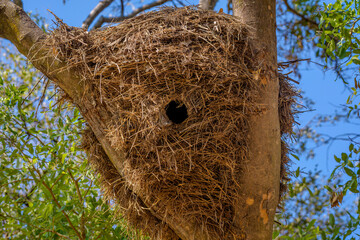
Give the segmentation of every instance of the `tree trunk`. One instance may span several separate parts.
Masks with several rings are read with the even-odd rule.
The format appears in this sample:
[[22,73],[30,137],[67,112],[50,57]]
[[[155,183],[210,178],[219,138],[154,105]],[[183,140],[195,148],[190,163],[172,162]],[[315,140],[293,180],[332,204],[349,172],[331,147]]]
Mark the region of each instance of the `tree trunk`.
[[[275,0],[248,0],[244,2],[234,2],[234,13],[253,25],[258,47],[262,50],[264,58],[263,69],[264,75],[259,78],[259,84],[263,85],[263,92],[259,104],[263,107],[264,111],[253,117],[250,128],[250,157],[240,183],[244,198],[237,204],[235,224],[246,232],[247,239],[259,240],[264,239],[271,239],[273,219],[278,201],[280,178],[280,134],[278,114],[278,88],[276,54],[275,15]],[[114,149],[109,141],[105,136],[105,127],[102,120],[108,116],[91,115],[93,108],[91,96],[84,96],[85,89],[75,72],[67,71],[56,71],[64,67],[66,63],[61,62],[54,58],[45,57],[46,50],[39,47],[45,36],[42,30],[37,27],[30,19],[23,10],[8,0],[0,0],[0,36],[9,40],[42,72],[70,96],[88,122],[109,158],[118,172],[122,175],[124,153]],[[170,227],[180,239],[193,240],[212,239],[207,234],[201,231],[201,227],[185,221],[174,216],[171,221],[165,220]],[[155,218],[164,221],[163,216],[147,202],[141,191],[137,192],[132,189],[128,189],[142,200],[144,209],[148,209]],[[209,4],[216,1],[207,0]]]
[[248,240],[272,239],[272,228],[279,197],[281,153],[280,124],[278,114],[278,104],[279,84],[277,74],[276,22],[275,0],[233,0],[234,15],[240,17],[242,21],[254,27],[256,44],[260,52],[260,57],[263,62],[263,74],[260,75],[258,84],[262,86],[262,92],[258,101],[259,105],[264,107],[264,111],[257,115],[253,116],[250,122],[249,147],[249,162],[245,165],[247,170],[241,177],[240,186],[243,191],[244,197],[238,205],[236,216],[239,227],[244,225]]

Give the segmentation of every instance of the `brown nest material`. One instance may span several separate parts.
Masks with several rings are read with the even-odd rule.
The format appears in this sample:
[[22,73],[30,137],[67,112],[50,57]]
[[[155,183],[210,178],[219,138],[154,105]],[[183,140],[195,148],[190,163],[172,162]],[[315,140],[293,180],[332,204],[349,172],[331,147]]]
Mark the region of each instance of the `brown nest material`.
[[[167,8],[147,13],[125,21],[117,26],[88,32],[82,29],[69,27],[61,22],[46,42],[60,59],[66,59],[69,67],[77,70],[87,87],[87,94],[92,94],[99,113],[106,111],[109,119],[105,120],[107,136],[115,149],[126,153],[123,176],[118,173],[108,158],[90,129],[85,131],[83,144],[96,171],[100,174],[105,195],[117,200],[129,222],[142,229],[153,238],[172,239],[176,236],[168,226],[151,215],[142,205],[141,201],[131,194],[130,190],[141,191],[154,206],[167,217],[177,215],[197,224],[214,239],[242,239],[233,225],[234,205],[240,194],[237,183],[247,151],[248,118],[262,110],[254,104],[259,92],[259,87],[252,74],[260,69],[251,40],[251,30],[236,18],[228,15],[187,7],[178,9]],[[293,122],[291,107],[295,93],[284,77],[279,81],[283,85],[279,107],[283,134],[290,133]],[[286,179],[285,163],[289,160],[284,156],[282,180]],[[288,148],[284,145],[284,155]]]

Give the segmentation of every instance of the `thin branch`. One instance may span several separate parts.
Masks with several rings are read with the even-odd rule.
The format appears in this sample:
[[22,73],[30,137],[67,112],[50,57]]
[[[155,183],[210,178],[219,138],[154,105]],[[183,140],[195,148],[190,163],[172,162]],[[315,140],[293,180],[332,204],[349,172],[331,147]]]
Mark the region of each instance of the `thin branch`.
[[307,22],[315,26],[316,27],[318,27],[318,23],[306,17],[297,11],[289,5],[288,0],[284,0],[284,3],[289,11],[293,13],[302,19],[302,20]]
[[42,95],[36,108],[35,115],[37,115],[39,107],[42,103],[45,98],[45,94],[50,82],[50,81],[48,78],[45,84],[45,86],[43,90]]
[[[40,172],[37,168],[35,168],[33,164],[32,167],[33,171],[37,173],[38,177],[38,179],[35,178],[35,174],[32,174],[35,179],[33,179],[37,182],[42,184],[49,192],[53,200],[60,210],[61,208],[61,206],[50,186],[46,184],[44,180],[41,178],[45,175]],[[79,239],[84,239],[77,230],[70,219],[65,210],[61,210],[61,211],[67,220],[70,226],[75,232]],[[23,159],[26,159],[30,164],[31,162],[31,161],[27,155],[25,155],[23,151],[17,146],[15,146],[23,156]]]
[[30,96],[35,89],[42,79],[44,79],[44,76],[41,76],[40,78],[29,92],[28,94],[21,103],[21,106],[23,104],[26,99]]
[[53,189],[53,188],[57,183],[64,175],[65,174],[60,174],[57,178],[53,183],[51,187],[49,188]]
[[41,175],[38,170],[33,167],[34,171],[36,171],[38,174],[40,178],[39,177],[39,182],[48,190],[52,198],[55,203],[59,208],[67,220],[70,226],[74,231],[79,238],[80,239],[84,239],[75,227],[69,217],[65,211],[66,210],[61,210],[61,206],[52,190],[45,182],[45,181],[41,179]]
[[55,234],[61,237],[68,239],[70,239],[69,237],[58,232],[54,230],[50,229],[43,228],[29,222],[25,221],[20,218],[17,218],[8,214],[5,213],[5,215],[0,215],[0,218],[4,218],[5,220],[9,220],[7,219],[11,218],[17,221],[18,221],[35,228],[38,229],[42,230],[46,232],[50,232]]
[[91,24],[98,15],[115,0],[101,0],[90,13],[86,19],[84,21],[81,28],[88,29]]
[[231,14],[229,13],[233,11],[232,4],[232,0],[226,0],[228,1],[227,4],[228,14]]
[[8,182],[4,184],[0,185],[0,189],[1,188],[7,185],[12,184],[19,182],[26,181],[34,181],[34,179],[26,178],[22,179],[21,179]]
[[[75,185],[78,196],[81,203],[81,206],[83,210],[84,208],[83,199],[81,195],[81,191],[78,182],[81,179],[79,178],[76,180],[71,172],[72,171],[68,168],[67,170],[71,178]],[[80,228],[81,234],[84,239],[86,238],[86,227],[85,229],[86,220],[85,215],[84,217],[85,211],[82,211],[80,221]]]
[[99,28],[105,23],[113,23],[120,22],[124,20],[135,16],[140,13],[144,11],[163,4],[171,0],[157,0],[151,3],[147,4],[146,4],[141,7],[134,10],[133,12],[126,16],[114,17],[107,17],[101,16],[95,24],[93,28],[95,28],[93,29]]
[[[37,139],[42,146],[44,146],[45,145],[43,141],[35,134],[31,133],[28,129],[26,125],[26,121],[25,121],[22,116],[21,118],[23,122],[23,124],[22,124],[15,118],[12,119],[12,121],[16,122],[18,125],[23,127],[23,129],[21,129],[22,131],[25,130],[27,135],[30,136],[31,136]],[[18,129],[20,129],[19,127]]]
[[360,21],[360,18],[357,18],[353,23],[351,28],[350,31],[350,36],[352,36],[355,26],[358,21]]
[[124,0],[120,0],[121,2],[121,15],[123,18],[124,14]]
[[75,179],[72,174],[70,169],[68,168],[67,170],[69,174],[70,178],[71,178],[75,185],[78,196],[81,203],[83,204],[83,199],[81,193],[80,186],[79,188],[78,180],[75,180]]

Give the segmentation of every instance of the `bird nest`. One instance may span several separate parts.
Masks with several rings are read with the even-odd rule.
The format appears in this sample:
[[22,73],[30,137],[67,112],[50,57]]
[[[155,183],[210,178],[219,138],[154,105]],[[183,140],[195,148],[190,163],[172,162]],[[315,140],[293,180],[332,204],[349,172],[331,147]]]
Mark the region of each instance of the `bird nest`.
[[[125,153],[122,176],[113,166],[90,128],[83,133],[83,147],[88,153],[91,164],[100,175],[104,194],[117,202],[128,221],[155,239],[178,239],[166,223],[166,219],[175,215],[197,224],[214,239],[242,239],[233,224],[235,203],[241,196],[237,183],[247,157],[249,124],[249,117],[262,111],[255,103],[261,87],[254,76],[262,71],[255,49],[252,44],[251,29],[236,18],[222,13],[200,10],[193,7],[179,8],[167,8],[147,13],[125,21],[117,26],[88,32],[79,28],[72,28],[61,22],[45,42],[52,50],[49,54],[56,53],[58,58],[66,60],[69,68],[75,69],[86,86],[87,94],[92,95],[99,114],[105,110],[108,117],[103,121],[106,127],[106,136],[114,149]],[[284,75],[280,79],[281,90],[279,104],[282,134],[290,133],[294,121],[291,108],[296,94]],[[142,193],[157,211],[164,215],[164,221],[157,219],[129,189]],[[287,146],[283,143],[282,182],[286,179]]]

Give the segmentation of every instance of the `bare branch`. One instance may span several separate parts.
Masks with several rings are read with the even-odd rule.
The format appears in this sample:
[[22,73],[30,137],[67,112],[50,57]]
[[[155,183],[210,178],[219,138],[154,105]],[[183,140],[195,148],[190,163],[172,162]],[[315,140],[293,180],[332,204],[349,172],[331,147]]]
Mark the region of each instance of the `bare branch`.
[[206,10],[213,10],[218,0],[200,0],[199,3],[199,8]]
[[293,13],[299,17],[304,21],[309,23],[315,26],[316,27],[318,27],[318,23],[314,21],[313,20],[308,18],[297,11],[289,5],[288,0],[284,0],[284,3],[288,10],[289,11]]
[[121,16],[124,16],[124,6],[125,8],[124,4],[124,0],[120,0],[121,4]]
[[146,4],[141,7],[134,10],[133,12],[126,16],[114,17],[107,17],[101,16],[97,22],[95,24],[93,28],[95,29],[100,27],[105,23],[113,23],[120,22],[124,20],[135,16],[140,13],[144,11],[163,4],[171,0],[157,0],[151,3],[147,4]]
[[84,21],[82,25],[82,28],[88,29],[91,24],[98,15],[115,0],[101,0],[90,13],[86,19]]

